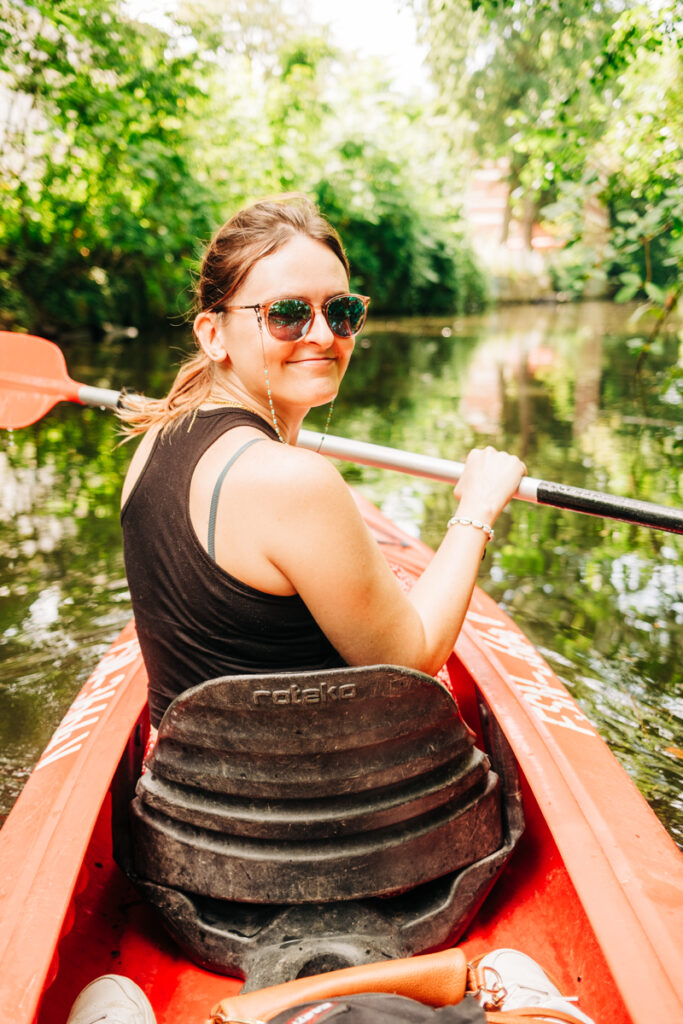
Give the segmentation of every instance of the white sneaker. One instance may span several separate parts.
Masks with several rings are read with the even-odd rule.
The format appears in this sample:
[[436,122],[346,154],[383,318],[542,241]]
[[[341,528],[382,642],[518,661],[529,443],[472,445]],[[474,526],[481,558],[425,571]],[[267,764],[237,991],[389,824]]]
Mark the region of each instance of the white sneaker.
[[[480,987],[479,1000],[483,1006],[490,998],[497,1010],[515,1010],[525,1007],[540,1008],[539,1016],[543,1018],[542,1010],[560,1011],[585,1024],[594,1024],[593,1020],[581,1011],[570,998],[564,997],[538,964],[532,958],[521,952],[511,949],[499,949],[488,954],[478,961],[476,971]],[[550,1015],[547,1020],[554,1020]]]
[[116,975],[105,975],[88,984],[81,992],[74,1003],[66,1024],[156,1024],[153,1010],[143,991],[130,979]]

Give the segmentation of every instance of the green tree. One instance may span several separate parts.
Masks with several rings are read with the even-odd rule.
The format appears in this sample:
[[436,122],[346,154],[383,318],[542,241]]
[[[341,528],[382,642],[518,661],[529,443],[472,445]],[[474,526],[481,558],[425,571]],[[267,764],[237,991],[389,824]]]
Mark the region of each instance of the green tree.
[[486,289],[464,238],[456,202],[443,200],[445,180],[452,194],[454,160],[444,158],[419,106],[394,93],[380,67],[365,66],[362,83],[348,74],[348,59],[331,46],[323,31],[301,27],[275,0],[185,0],[160,28],[129,19],[117,0],[29,0],[22,5],[0,0],[5,27],[0,33],[0,89],[8,108],[1,139],[0,314],[3,324],[53,334],[117,324],[141,326],[182,314],[190,304],[187,285],[199,248],[221,221],[247,200],[283,190],[302,190],[318,196],[326,211],[341,223],[359,282],[373,292],[376,309],[392,312],[445,312],[479,307]]
[[[557,289],[580,295],[590,280],[612,281],[620,301],[640,295],[648,299],[645,311],[656,316],[655,335],[674,309],[680,296],[683,265],[683,200],[679,182],[683,154],[683,54],[679,3],[674,0],[653,4],[611,0],[414,0],[430,55],[442,111],[450,111],[458,125],[469,124],[471,146],[481,157],[506,157],[510,168],[511,201],[523,204],[528,242],[532,221],[540,214],[561,227],[569,244],[555,263]],[[605,226],[595,231],[591,226],[591,210],[603,210]],[[646,351],[654,335],[646,331],[642,343]]]
[[[582,283],[595,271],[596,261],[603,260],[604,272],[612,281],[617,301],[628,301],[637,297],[646,300],[639,312],[644,334],[633,347],[643,353],[647,351],[676,307],[683,287],[683,195],[680,170],[683,159],[683,50],[674,5],[660,7],[654,17],[652,11],[642,7],[624,13],[619,23],[633,30],[635,42],[628,60],[623,62],[618,73],[619,96],[601,138],[591,146],[582,174],[560,182],[556,203],[543,212],[563,225],[570,244],[566,255],[572,266],[566,283],[580,293]],[[582,244],[586,199],[592,194],[609,210],[611,226],[609,243],[601,254]]]
[[215,215],[211,193],[193,180],[189,124],[198,114],[204,100],[199,84],[201,68],[194,56],[185,55],[165,32],[124,18],[115,0],[65,0],[57,5],[39,0],[20,5],[0,0],[4,29],[0,38],[0,85],[9,102],[0,151],[2,167],[2,219],[0,229],[0,303],[6,322],[51,332],[78,326],[97,327],[108,321],[139,324],[176,309],[176,297],[186,272],[181,263],[193,254],[194,239],[205,234]]
[[[216,0],[186,0],[178,14],[197,40],[209,72],[210,109],[202,127],[203,173],[226,200],[227,212],[254,196],[285,190],[301,190],[316,196],[323,210],[339,228],[348,248],[354,274],[354,286],[372,294],[374,311],[395,313],[445,312],[482,307],[486,298],[486,286],[464,237],[457,207],[443,204],[440,178],[434,179],[436,144],[423,120],[421,110],[393,93],[381,67],[365,67],[362,84],[348,76],[346,58],[322,34],[297,31],[279,5],[260,0],[261,31],[254,36],[247,32],[252,15],[239,0],[219,4],[215,19]],[[240,47],[232,50],[238,25],[244,30]],[[450,175],[454,167],[449,163],[441,175]]]
[[469,141],[480,157],[507,158],[510,170],[511,196],[521,202],[528,243],[532,224],[541,203],[559,178],[575,175],[585,157],[587,142],[598,137],[606,121],[602,92],[614,89],[614,71],[631,44],[633,30],[614,31],[620,5],[610,0],[519,0],[513,2],[454,0],[415,0],[443,110],[457,113],[461,125],[469,125]]
[[373,296],[373,310],[394,315],[444,314],[481,309],[487,302],[486,282],[457,223],[443,223],[427,205],[415,201],[413,180],[407,170],[368,140],[349,141],[341,146],[334,166],[314,186],[320,205],[348,241],[347,248],[354,275],[354,286]]

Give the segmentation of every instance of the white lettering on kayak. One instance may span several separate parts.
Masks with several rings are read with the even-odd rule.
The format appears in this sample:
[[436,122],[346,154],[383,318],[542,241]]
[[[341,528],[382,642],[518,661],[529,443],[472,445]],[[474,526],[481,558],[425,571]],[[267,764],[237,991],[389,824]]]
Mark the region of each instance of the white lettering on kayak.
[[102,659],[81,692],[73,703],[53,735],[35,769],[41,769],[78,751],[108,706],[121,684],[127,677],[127,673],[119,671],[134,662],[139,654],[139,643],[137,638],[112,647]]
[[587,735],[595,736],[596,732],[590,721],[569,694],[565,692],[552,670],[524,635],[501,625],[501,621],[469,611],[466,619],[475,627],[477,633],[491,649],[525,664],[530,671],[528,675],[511,673],[507,676],[539,719],[547,723]]

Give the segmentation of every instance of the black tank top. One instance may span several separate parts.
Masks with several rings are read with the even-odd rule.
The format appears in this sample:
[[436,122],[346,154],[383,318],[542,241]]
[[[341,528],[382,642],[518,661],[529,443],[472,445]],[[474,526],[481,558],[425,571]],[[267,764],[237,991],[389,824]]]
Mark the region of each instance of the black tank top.
[[193,421],[183,422],[171,431],[158,435],[145,465],[121,512],[125,565],[135,620],[149,681],[149,700],[151,723],[157,727],[166,708],[179,693],[200,682],[223,675],[317,669],[345,664],[298,595],[283,596],[264,593],[239,580],[218,566],[199,541],[189,517],[190,480],[201,456],[225,431],[241,425],[255,426],[270,438],[278,439],[271,427],[255,414],[232,408],[198,412]]

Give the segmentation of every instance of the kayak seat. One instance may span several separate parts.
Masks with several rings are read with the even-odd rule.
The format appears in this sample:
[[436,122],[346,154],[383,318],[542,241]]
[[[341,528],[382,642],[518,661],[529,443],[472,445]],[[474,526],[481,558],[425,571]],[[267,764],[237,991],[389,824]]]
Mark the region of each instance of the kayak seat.
[[166,926],[193,959],[212,970],[247,976],[249,988],[375,959],[409,955],[453,939],[465,927],[509,855],[522,828],[516,775],[507,787],[516,793],[516,814],[509,814],[500,778],[462,720],[452,696],[430,676],[401,668],[380,666],[258,676],[234,676],[211,680],[187,690],[173,701],[160,724],[156,746],[137,785],[131,805],[128,874],[162,914]]

